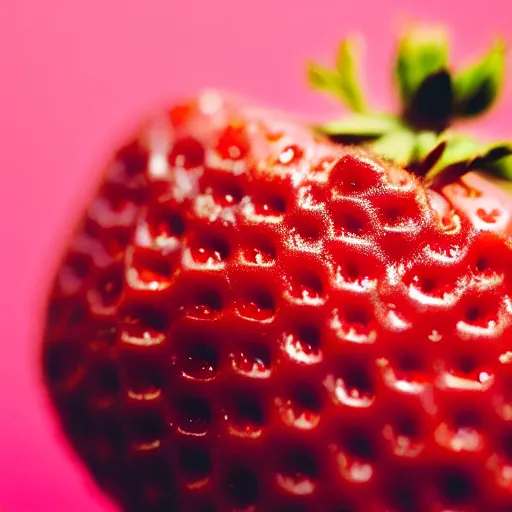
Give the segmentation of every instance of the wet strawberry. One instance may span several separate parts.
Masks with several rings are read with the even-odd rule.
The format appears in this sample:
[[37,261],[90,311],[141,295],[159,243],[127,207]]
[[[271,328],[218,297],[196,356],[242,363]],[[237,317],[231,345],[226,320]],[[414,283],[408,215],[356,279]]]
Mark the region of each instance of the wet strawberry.
[[409,162],[409,171],[376,157],[374,153],[337,144],[281,116],[214,93],[206,93],[190,102],[154,116],[109,161],[102,183],[71,240],[50,295],[43,349],[44,378],[65,433],[99,485],[127,511],[440,512],[502,512],[512,509],[512,260],[510,204],[489,182],[471,174],[447,184],[438,180],[447,173],[435,171],[437,142],[426,152],[427,172]]

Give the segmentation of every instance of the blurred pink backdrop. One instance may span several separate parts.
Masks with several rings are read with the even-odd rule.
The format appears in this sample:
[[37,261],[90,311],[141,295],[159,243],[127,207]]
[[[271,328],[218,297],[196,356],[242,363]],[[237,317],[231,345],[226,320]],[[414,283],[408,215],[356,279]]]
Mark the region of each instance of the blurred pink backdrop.
[[[211,86],[236,91],[262,102],[307,114],[327,115],[336,111],[336,106],[309,92],[304,81],[304,62],[310,57],[329,60],[340,37],[357,30],[367,36],[367,81],[378,104],[391,103],[388,75],[393,31],[408,19],[447,23],[455,30],[455,53],[458,58],[483,49],[497,30],[511,40],[512,3],[502,0],[487,0],[485,4],[463,0],[360,0],[348,3],[342,0],[260,0],[256,2],[231,0],[173,2],[169,0],[122,1],[118,0],[13,0],[0,6],[0,273],[0,326],[0,511],[5,512],[106,512],[114,510],[107,500],[99,495],[63,440],[49,411],[39,381],[37,349],[43,293],[49,279],[56,246],[62,244],[65,231],[98,172],[98,165],[108,148],[145,108]],[[512,91],[509,83],[499,113],[482,123],[486,129],[511,137]]]

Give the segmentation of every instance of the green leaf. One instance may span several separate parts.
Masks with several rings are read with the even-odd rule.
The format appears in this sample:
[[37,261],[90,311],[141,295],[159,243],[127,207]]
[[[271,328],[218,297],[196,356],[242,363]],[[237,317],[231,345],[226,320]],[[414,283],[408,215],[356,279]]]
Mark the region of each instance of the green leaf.
[[458,116],[465,117],[477,116],[490,108],[497,98],[502,87],[505,70],[505,43],[500,39],[495,43],[487,54],[482,57],[479,61],[459,72],[453,77],[455,104],[456,112]]
[[367,110],[360,83],[357,62],[357,43],[355,39],[345,39],[340,45],[338,51],[335,69],[330,69],[319,65],[315,63],[309,63],[307,71],[309,84],[316,89],[326,92],[334,96],[345,104],[351,111],[361,113]]
[[416,28],[415,31],[411,30],[403,37],[399,43],[397,59],[395,65],[395,76],[397,80],[403,105],[405,109],[420,86],[427,77],[432,74],[448,68],[448,41],[446,35],[443,31],[433,29],[429,30]]
[[330,69],[318,65],[314,63],[309,63],[307,71],[309,84],[314,88],[334,95],[340,98],[344,101],[344,95],[340,85],[340,81],[338,73]]
[[381,136],[400,127],[402,123],[395,117],[384,114],[354,114],[334,121],[325,123],[318,127],[319,130],[328,135],[333,136],[349,136],[369,138],[373,138]]
[[446,145],[442,155],[430,169],[426,175],[425,179],[427,183],[434,184],[440,186],[452,181],[471,169],[484,169],[488,166],[512,154],[512,144],[504,142],[485,145],[480,144],[471,138],[463,136],[457,136],[445,140]]
[[416,162],[420,162],[424,160],[439,144],[438,136],[435,132],[429,131],[423,131],[416,134],[415,145],[415,152],[414,159]]
[[410,164],[413,157],[415,146],[415,138],[414,133],[406,129],[400,129],[386,134],[370,145],[371,149],[382,157],[400,166],[404,167]]
[[419,86],[412,98],[405,114],[410,125],[417,129],[430,130],[437,132],[442,132],[447,126],[452,115],[453,94],[450,74],[444,69],[427,76]]
[[360,74],[358,64],[358,56],[360,56],[360,50],[357,38],[352,38],[343,40],[340,45],[338,51],[336,66],[340,79],[340,86],[344,93],[345,100],[350,109],[354,112],[363,112],[367,110],[366,103],[364,99],[361,85]]

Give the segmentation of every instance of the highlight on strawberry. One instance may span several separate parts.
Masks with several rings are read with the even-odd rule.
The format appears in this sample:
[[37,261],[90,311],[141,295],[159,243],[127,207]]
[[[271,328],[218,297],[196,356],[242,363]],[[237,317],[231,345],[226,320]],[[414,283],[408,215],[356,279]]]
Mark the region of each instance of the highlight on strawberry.
[[512,510],[512,201],[496,177],[512,178],[511,144],[479,141],[461,132],[462,122],[487,112],[499,95],[505,68],[504,44],[498,40],[483,58],[464,69],[449,66],[447,39],[440,31],[431,29],[409,31],[399,42],[394,75],[401,100],[397,116],[371,110],[359,86],[355,42],[343,41],[333,70],[311,63],[308,72],[312,85],[342,100],[352,112],[338,119],[311,127],[212,90],[146,118],[131,139],[114,151],[95,194],[85,209],[63,254],[49,295],[41,355],[45,386],[67,439],[100,488],[126,512],[504,512]]

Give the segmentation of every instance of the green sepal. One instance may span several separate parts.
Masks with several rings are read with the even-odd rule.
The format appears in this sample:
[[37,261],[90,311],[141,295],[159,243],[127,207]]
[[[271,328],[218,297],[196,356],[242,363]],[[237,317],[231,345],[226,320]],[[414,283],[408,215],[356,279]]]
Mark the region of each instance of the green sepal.
[[329,122],[327,122],[317,127],[318,130],[327,135],[335,137],[353,136],[358,138],[371,139],[376,138],[395,130],[402,126],[401,121],[396,117],[385,114],[375,113],[377,114],[354,114]]
[[504,142],[485,145],[480,144],[470,137],[460,136],[454,136],[441,141],[445,146],[441,155],[428,171],[425,176],[425,183],[431,186],[442,186],[447,183],[454,181],[467,172],[472,169],[484,170],[498,161],[512,154],[512,144]]
[[333,95],[339,99],[352,111],[358,113],[366,112],[367,108],[362,89],[357,62],[358,58],[357,44],[356,39],[344,39],[339,46],[336,62],[336,68],[333,70],[319,65],[313,62],[309,63],[307,72],[310,85],[314,88]]
[[345,100],[350,109],[354,112],[365,112],[367,108],[362,89],[360,75],[360,71],[358,68],[358,58],[360,53],[359,49],[358,40],[354,38],[349,38],[342,41],[339,47],[336,62],[336,68],[339,74],[341,82],[341,86],[345,96]]
[[415,134],[411,131],[405,128],[390,132],[389,132],[370,144],[370,148],[377,154],[385,159],[390,161],[397,165],[405,167],[410,164],[414,154],[415,148]]
[[454,109],[457,116],[462,117],[471,117],[481,114],[491,107],[496,100],[502,88],[505,70],[505,60],[506,54],[504,42],[500,38],[494,44],[488,53],[482,57],[479,61],[453,75],[454,99]]
[[394,72],[398,85],[403,107],[405,111],[421,85],[427,77],[448,68],[448,41],[445,33],[440,30],[417,29],[408,31],[399,43]]
[[423,131],[416,134],[415,144],[414,161],[417,162],[423,162],[432,152],[436,147],[439,143],[439,137],[435,132],[431,131]]
[[307,69],[308,81],[313,88],[333,95],[345,102],[344,94],[340,86],[340,79],[338,73],[328,68],[318,65],[314,62],[310,62]]
[[453,104],[453,93],[452,82],[450,74],[447,70],[442,69],[427,76],[419,85],[407,106],[407,110],[404,113],[410,125],[420,130],[431,130],[437,132],[441,132],[448,126],[452,116]]

